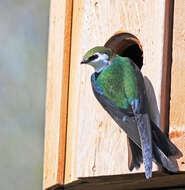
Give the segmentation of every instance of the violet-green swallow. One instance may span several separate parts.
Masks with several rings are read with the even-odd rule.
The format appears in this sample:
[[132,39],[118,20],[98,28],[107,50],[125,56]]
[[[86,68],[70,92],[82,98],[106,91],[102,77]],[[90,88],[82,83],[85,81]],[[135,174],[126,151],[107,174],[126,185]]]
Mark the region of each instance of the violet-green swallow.
[[130,172],[135,168],[138,169],[143,161],[144,163],[145,171],[145,175],[148,180],[152,175],[152,160],[158,163],[170,172],[177,172],[177,167],[173,164],[169,158],[169,156],[176,155],[180,152],[176,147],[160,130],[150,118],[148,108],[148,103],[143,76],[139,69],[133,61],[126,57],[122,57],[113,52],[111,49],[100,46],[93,48],[86,53],[81,62],[81,64],[87,64],[93,66],[95,70],[91,77],[91,82],[93,91],[96,98],[103,107],[111,116],[118,125],[127,133],[129,145],[132,153],[131,161],[128,165]]

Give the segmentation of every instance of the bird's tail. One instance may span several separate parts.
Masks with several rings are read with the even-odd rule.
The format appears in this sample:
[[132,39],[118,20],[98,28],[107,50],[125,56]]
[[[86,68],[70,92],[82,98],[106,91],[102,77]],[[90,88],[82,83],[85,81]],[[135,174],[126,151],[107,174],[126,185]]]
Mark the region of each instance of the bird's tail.
[[162,167],[171,172],[177,172],[178,168],[176,164],[174,164],[170,158],[172,156],[181,156],[182,154],[178,149],[169,139],[165,134],[161,132],[159,128],[151,121],[152,138],[153,144],[153,155],[154,161],[155,161],[161,165]]
[[141,150],[130,138],[126,138],[128,139],[127,143],[128,141],[128,167],[131,172],[134,168],[139,169],[141,164],[143,163],[142,151]]
[[[172,156],[178,155],[180,156],[182,155],[180,151],[178,149],[169,139],[166,135],[162,133],[158,127],[151,121],[152,139],[153,159],[155,162],[159,163],[162,167],[171,172],[177,172],[178,168],[170,158]],[[130,151],[129,157],[129,161],[128,166],[130,171],[131,171],[135,168],[138,169],[143,161],[141,148],[136,145],[129,137],[128,139],[128,146]]]

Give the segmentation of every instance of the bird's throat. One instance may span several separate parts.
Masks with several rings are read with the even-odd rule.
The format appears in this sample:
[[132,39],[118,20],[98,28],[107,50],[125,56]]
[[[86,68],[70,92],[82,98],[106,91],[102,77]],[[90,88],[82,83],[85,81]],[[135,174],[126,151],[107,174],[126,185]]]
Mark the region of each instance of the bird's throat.
[[96,73],[100,73],[108,67],[111,63],[111,62],[107,60],[103,60],[103,61],[100,62],[102,63],[94,64],[95,66],[95,71]]

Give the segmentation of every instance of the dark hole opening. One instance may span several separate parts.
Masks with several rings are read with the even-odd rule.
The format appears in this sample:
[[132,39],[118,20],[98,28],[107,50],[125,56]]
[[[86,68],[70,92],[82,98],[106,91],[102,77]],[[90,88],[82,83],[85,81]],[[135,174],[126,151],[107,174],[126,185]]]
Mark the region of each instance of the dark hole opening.
[[124,57],[128,57],[133,60],[136,65],[141,69],[143,65],[143,53],[141,45],[139,41],[134,35],[126,33],[123,33],[116,35],[112,37],[106,42],[105,47],[109,47],[110,48],[115,52],[121,56]]
[[141,69],[143,65],[143,59],[142,54],[143,54],[138,45],[137,44],[133,44],[135,45],[132,45],[126,49],[125,50],[125,51],[120,55],[124,57],[128,57],[132,59],[137,66]]

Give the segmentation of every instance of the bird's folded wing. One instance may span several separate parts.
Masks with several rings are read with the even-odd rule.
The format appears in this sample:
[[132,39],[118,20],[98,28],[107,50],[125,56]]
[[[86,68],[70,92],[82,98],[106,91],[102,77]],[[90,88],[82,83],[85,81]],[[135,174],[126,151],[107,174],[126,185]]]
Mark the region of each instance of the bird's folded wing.
[[104,95],[98,92],[92,84],[93,88],[93,90],[94,94],[97,99],[101,104],[106,111],[111,115],[114,120],[127,134],[130,139],[141,148],[141,144],[138,129],[136,123],[136,121],[134,117],[135,116],[130,113],[126,113],[123,109],[121,109],[118,107],[110,100]]
[[152,175],[152,141],[151,132],[150,121],[148,115],[148,114],[144,113],[146,114],[136,114],[135,116],[140,137],[142,150],[143,158],[145,169],[145,174],[147,179],[151,177]]

